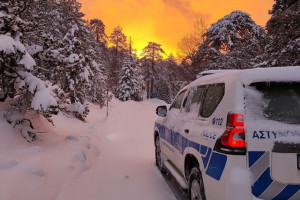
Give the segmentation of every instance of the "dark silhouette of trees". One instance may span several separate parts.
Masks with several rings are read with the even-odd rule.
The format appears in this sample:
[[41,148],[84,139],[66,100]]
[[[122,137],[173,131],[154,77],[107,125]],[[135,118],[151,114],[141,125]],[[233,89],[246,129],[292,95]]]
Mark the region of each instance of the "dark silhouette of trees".
[[115,27],[109,38],[110,44],[111,44],[113,49],[115,53],[115,56],[117,56],[118,52],[123,51],[127,49],[127,38],[125,34],[123,32],[121,27],[117,26],[116,29]]
[[147,46],[143,49],[142,54],[143,58],[146,60],[150,61],[151,65],[150,64],[150,69],[148,69],[148,73],[146,74],[147,84],[147,98],[150,98],[150,96],[153,92],[154,81],[155,65],[157,61],[162,60],[162,54],[164,54],[165,53],[160,44],[153,42],[149,42]]
[[106,34],[105,33],[105,26],[103,22],[99,19],[98,19],[94,18],[96,19],[92,19],[89,21],[89,25],[90,27],[92,32],[93,32],[95,39],[99,42],[104,43],[102,44],[107,44],[107,38],[108,38]]
[[108,71],[108,81],[109,89],[115,94],[116,94],[119,82],[119,77],[122,65],[123,58],[127,55],[127,46],[128,48],[127,42],[127,38],[125,34],[123,32],[121,27],[117,26],[117,27],[113,29],[113,31],[109,37],[111,56],[111,60],[110,65]]

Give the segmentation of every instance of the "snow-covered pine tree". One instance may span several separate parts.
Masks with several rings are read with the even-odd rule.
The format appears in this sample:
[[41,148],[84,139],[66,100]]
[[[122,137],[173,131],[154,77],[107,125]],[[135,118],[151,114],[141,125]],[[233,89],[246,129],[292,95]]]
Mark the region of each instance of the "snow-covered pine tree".
[[58,68],[59,82],[59,86],[63,89],[63,93],[58,94],[60,98],[63,102],[67,102],[67,104],[62,104],[62,108],[74,114],[78,119],[84,120],[88,112],[88,107],[85,102],[86,93],[90,85],[91,72],[90,68],[86,62],[86,58],[82,53],[83,51],[81,45],[81,43],[76,36],[79,31],[79,28],[75,22],[63,39],[62,43],[64,46],[56,50],[59,54],[61,56],[64,67]]
[[56,112],[57,102],[50,90],[46,87],[44,82],[32,74],[32,70],[36,64],[35,61],[26,50],[24,45],[22,43],[22,32],[26,23],[18,16],[27,9],[28,3],[27,1],[22,1],[2,0],[0,3],[0,76],[1,83],[0,90],[0,102],[8,101],[12,107],[5,113],[5,117],[9,123],[11,123],[13,127],[19,130],[24,138],[28,141],[34,140],[36,136],[33,125],[30,120],[26,118],[27,111],[34,110],[44,114],[50,121],[51,114]]
[[208,29],[204,35],[205,36],[205,40],[203,44],[199,46],[199,49],[193,61],[193,66],[201,68],[198,70],[229,68],[248,68],[254,66],[254,58],[258,55],[263,53],[265,43],[267,37],[265,31],[251,19],[250,15],[241,11],[235,11],[224,17],[215,23]]
[[295,66],[300,65],[300,16],[300,0],[276,0],[270,13],[272,15],[266,26],[268,33],[272,39],[270,43],[266,47],[266,52],[261,60],[261,65],[274,66]]
[[89,96],[87,96],[92,102],[100,104],[101,109],[105,104],[105,100],[107,100],[106,89],[107,91],[106,85],[106,81],[107,77],[105,74],[104,64],[102,63],[98,63],[95,61],[93,61],[92,64],[93,68],[97,71],[93,72],[91,73],[93,73],[91,81],[92,83],[87,95]]
[[[83,14],[79,11],[80,5],[77,1],[71,0],[63,0],[59,1],[49,0],[41,0],[36,2],[24,16],[36,22],[30,23],[28,27],[30,34],[24,38],[27,43],[27,48],[31,54],[37,60],[38,67],[35,73],[40,77],[51,82],[55,92],[59,98],[59,103],[61,110],[73,114],[82,120],[87,112],[87,106],[82,104],[86,98],[91,99],[95,99],[102,107],[105,100],[106,79],[104,68],[108,65],[105,61],[106,57],[102,52],[108,52],[105,46],[94,39],[93,34],[82,19]],[[75,55],[74,62],[70,64],[70,58]],[[75,98],[75,105],[71,104]],[[84,114],[81,114],[84,105]],[[102,65],[102,69],[98,68]]]
[[133,69],[133,78],[134,88],[134,92],[131,99],[135,101],[139,101],[143,100],[144,95],[143,93],[144,91],[142,89],[144,86],[145,85],[144,80],[144,76],[143,76],[141,68],[138,62],[137,58],[131,58],[132,63],[131,65]]
[[130,100],[139,101],[142,99],[140,95],[141,91],[141,87],[140,76],[137,72],[138,72],[135,65],[134,67],[132,64],[131,58],[128,56],[126,56],[123,61],[122,69],[121,69],[119,82],[119,86],[118,88],[116,97],[122,101],[126,101]]
[[[92,30],[88,30],[88,31],[85,37],[85,45],[86,43],[85,50],[86,48],[85,55],[86,61],[88,62],[91,70],[91,74],[90,85],[87,95],[87,98],[93,102],[99,104],[101,108],[105,105],[105,101],[107,100],[107,69],[109,65],[109,51],[108,49],[103,42],[104,41],[94,40],[96,39],[92,37],[95,36],[95,32]],[[102,34],[106,34],[103,31]]]

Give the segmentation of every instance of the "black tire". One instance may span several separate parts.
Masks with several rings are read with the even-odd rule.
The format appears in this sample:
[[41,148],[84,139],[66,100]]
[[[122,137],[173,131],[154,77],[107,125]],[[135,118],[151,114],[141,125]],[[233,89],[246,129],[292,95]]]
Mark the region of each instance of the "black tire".
[[161,157],[160,141],[159,136],[156,136],[155,141],[155,158],[156,166],[157,166],[161,173],[165,174],[166,172],[165,167],[164,169],[163,161]]
[[199,169],[195,167],[193,168],[192,169],[189,178],[189,183],[188,194],[189,200],[206,200],[205,194],[203,181],[201,173]]

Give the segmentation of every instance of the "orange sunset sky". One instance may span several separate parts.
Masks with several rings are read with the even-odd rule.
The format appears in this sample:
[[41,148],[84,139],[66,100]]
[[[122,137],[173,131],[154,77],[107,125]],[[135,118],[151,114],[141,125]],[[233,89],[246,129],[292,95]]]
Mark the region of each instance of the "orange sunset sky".
[[268,13],[274,3],[274,0],[78,0],[82,5],[82,12],[86,15],[84,19],[100,18],[106,26],[106,34],[109,36],[115,26],[121,26],[126,36],[131,37],[133,42],[133,46],[139,54],[143,48],[147,45],[149,41],[159,43],[166,52],[166,54],[172,53],[176,56],[177,45],[183,36],[192,32],[194,21],[199,17],[204,19],[209,25],[215,22],[219,19],[235,10],[241,10],[250,14],[253,20],[259,25],[264,26],[270,17]]

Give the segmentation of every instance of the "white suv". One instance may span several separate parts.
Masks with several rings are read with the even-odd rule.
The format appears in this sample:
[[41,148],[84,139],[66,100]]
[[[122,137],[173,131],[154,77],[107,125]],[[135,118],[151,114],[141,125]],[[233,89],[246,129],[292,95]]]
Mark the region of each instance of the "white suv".
[[154,133],[156,164],[161,171],[167,169],[184,189],[189,190],[189,199],[227,200],[247,200],[251,199],[300,200],[300,67],[271,68],[223,71],[220,73],[205,73],[210,74],[199,78],[181,90],[167,111],[167,106],[158,106],[157,113],[160,117],[155,123]]

